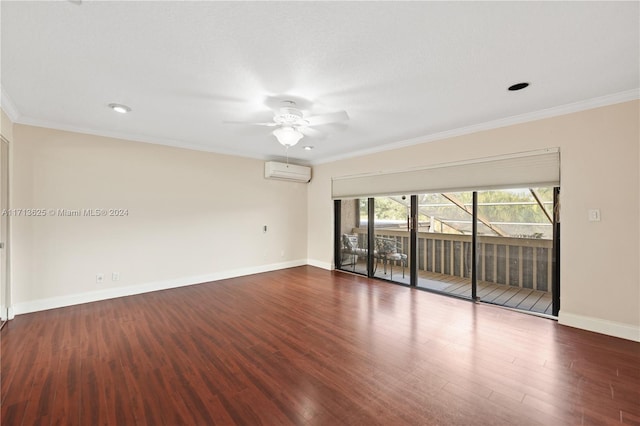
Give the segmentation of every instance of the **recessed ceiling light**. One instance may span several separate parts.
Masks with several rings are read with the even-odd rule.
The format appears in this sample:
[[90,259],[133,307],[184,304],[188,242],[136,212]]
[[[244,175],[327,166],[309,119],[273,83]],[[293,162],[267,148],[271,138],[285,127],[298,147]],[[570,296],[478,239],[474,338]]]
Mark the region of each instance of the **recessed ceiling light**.
[[303,149],[309,151],[313,149],[315,147],[311,146],[304,146]]
[[108,106],[115,111],[122,114],[125,114],[131,111],[131,108],[122,104],[112,103],[108,105]]
[[513,85],[509,87],[508,88],[509,91],[516,91],[521,90],[529,86],[529,83],[525,82],[521,82]]

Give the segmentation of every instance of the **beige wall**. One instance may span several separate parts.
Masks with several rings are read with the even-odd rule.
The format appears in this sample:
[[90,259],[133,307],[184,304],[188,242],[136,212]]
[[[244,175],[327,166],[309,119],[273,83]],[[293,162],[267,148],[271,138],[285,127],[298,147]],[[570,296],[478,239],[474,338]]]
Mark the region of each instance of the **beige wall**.
[[[180,285],[201,278],[235,275],[306,263],[307,233],[307,185],[264,179],[263,161],[220,155],[21,125],[14,126],[13,208],[73,209],[121,208],[129,210],[126,217],[51,217],[15,217],[13,225],[13,255],[14,259],[13,302],[17,313],[65,303],[65,297],[122,287],[147,285],[146,290],[154,289],[153,283]],[[105,274],[105,284],[97,284],[95,276],[99,271]],[[54,298],[56,303],[39,305],[35,302]],[[111,281],[112,272],[120,272],[120,281]],[[268,225],[268,232],[263,234],[263,225]]]
[[[638,266],[640,257],[639,168],[639,101],[634,101],[561,116],[462,136],[320,165],[314,168],[314,178],[309,187],[309,238],[308,257],[318,264],[330,265],[332,261],[332,226],[331,177],[388,170],[396,170],[559,146],[561,155],[561,322],[640,340],[640,272]],[[601,209],[602,222],[588,222],[587,209]]]

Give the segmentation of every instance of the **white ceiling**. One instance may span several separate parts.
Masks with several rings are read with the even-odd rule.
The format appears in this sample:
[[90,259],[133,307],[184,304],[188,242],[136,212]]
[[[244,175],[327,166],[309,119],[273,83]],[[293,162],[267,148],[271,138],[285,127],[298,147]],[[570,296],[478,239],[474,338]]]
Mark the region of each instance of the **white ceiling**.
[[[264,159],[282,158],[284,150],[266,127],[227,124],[223,121],[270,121],[272,114],[266,105],[277,99],[297,98],[307,113],[318,114],[346,110],[351,118],[346,124],[321,126],[324,138],[305,138],[289,152],[291,159],[313,163],[415,143],[466,130],[492,126],[637,97],[640,75],[639,2],[191,2],[173,1],[111,2],[107,1],[13,2],[1,1],[1,79],[3,108],[18,122]],[[126,116],[112,112],[106,105],[113,102],[129,105],[134,110]],[[507,86],[522,81],[532,84],[521,92],[508,92]],[[314,151],[303,151],[303,145],[314,145]]]

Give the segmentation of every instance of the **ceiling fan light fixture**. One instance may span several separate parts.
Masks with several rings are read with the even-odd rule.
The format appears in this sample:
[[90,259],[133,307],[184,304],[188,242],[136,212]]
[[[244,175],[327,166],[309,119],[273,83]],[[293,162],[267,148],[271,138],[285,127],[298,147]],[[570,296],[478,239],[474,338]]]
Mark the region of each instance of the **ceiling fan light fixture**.
[[296,145],[303,136],[303,134],[294,128],[287,126],[283,126],[278,128],[273,131],[273,135],[277,138],[278,142],[287,147]]

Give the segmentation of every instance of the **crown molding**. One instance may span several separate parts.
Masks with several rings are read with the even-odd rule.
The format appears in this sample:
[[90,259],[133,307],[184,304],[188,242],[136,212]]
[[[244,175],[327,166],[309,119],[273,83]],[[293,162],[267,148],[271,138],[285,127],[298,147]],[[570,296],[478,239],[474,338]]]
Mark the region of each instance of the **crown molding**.
[[606,106],[640,99],[640,87],[631,90],[589,99],[532,112],[459,128],[383,145],[378,147],[350,152],[346,154],[323,158],[311,163],[317,165],[397,149],[420,144],[469,134],[549,118]]
[[116,139],[164,146],[183,149],[240,157],[264,160],[262,156],[258,157],[254,157],[229,150],[212,149],[208,147],[181,141],[174,139],[132,134],[124,132],[111,131],[107,130],[97,130],[42,120],[23,116],[16,122],[19,124],[56,130]]
[[[22,116],[18,120],[13,123],[56,130],[116,139],[176,148],[244,158],[266,161],[284,161],[283,155],[250,155],[231,150],[215,149],[201,145],[193,144],[174,139],[132,134],[124,132],[111,131],[107,130],[98,130],[43,120],[35,119],[30,117]],[[309,161],[303,158],[291,157],[290,155],[289,159],[299,165],[311,165]]]
[[5,113],[13,123],[19,122],[21,115],[18,110],[10,96],[7,93],[4,88],[0,84],[0,106]]

